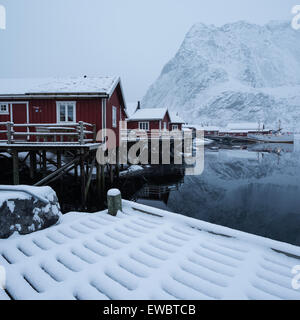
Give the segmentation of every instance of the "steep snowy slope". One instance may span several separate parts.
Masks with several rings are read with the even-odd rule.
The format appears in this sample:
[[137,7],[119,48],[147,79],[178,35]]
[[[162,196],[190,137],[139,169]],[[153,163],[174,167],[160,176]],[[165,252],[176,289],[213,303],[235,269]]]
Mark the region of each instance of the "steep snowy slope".
[[218,27],[201,24],[194,25],[186,36],[183,43],[174,58],[166,64],[157,80],[149,89],[142,102],[142,107],[158,107],[167,106],[172,110],[180,112],[187,120],[194,119],[193,123],[209,122],[223,125],[233,121],[256,121],[260,120],[272,124],[281,119],[284,125],[292,128],[300,122],[300,31],[293,30],[288,22],[271,22],[264,26],[260,26],[244,22],[238,22]]

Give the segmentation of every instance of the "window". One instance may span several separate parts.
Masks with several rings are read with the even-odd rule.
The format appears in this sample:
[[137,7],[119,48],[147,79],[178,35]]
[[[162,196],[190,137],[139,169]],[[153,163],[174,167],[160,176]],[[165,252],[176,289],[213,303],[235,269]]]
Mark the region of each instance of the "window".
[[167,124],[168,123],[164,122],[164,129],[166,132],[167,128]]
[[76,122],[76,103],[74,102],[58,102],[57,105],[57,122],[72,122],[70,123]]
[[112,109],[112,127],[116,128],[117,126],[117,107],[113,106]]
[[142,130],[149,131],[149,122],[139,122],[139,129]]
[[1,103],[0,106],[0,114],[7,114],[9,113],[8,109],[9,111],[8,104],[6,103]]
[[172,125],[172,129],[173,131],[178,130],[178,125]]

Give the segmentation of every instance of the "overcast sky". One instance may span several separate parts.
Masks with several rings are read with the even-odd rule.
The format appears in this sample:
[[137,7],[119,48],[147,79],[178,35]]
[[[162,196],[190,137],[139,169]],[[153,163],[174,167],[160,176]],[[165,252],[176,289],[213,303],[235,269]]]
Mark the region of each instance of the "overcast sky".
[[164,64],[174,56],[183,40],[186,33],[194,23],[199,22],[218,25],[241,20],[263,24],[271,20],[291,20],[291,10],[294,5],[300,4],[300,0],[105,0],[0,0],[0,4],[6,6],[7,16],[7,27],[6,31],[0,30],[0,77],[32,77],[94,75],[118,75],[122,77],[126,100],[130,102],[141,99],[150,85],[159,75]]

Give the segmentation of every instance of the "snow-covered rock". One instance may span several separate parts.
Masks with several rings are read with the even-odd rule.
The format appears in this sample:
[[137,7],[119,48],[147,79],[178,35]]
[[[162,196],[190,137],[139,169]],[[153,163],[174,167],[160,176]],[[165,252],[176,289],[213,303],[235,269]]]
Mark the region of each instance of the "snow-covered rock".
[[196,123],[213,123],[223,126],[230,122],[239,121],[261,121],[273,126],[280,118],[283,125],[290,128],[296,127],[300,121],[300,32],[293,30],[288,22],[271,22],[263,26],[256,25],[241,21],[219,27],[211,25],[195,24],[187,34],[177,54],[166,64],[157,80],[149,89],[142,101],[142,107],[148,108],[153,107],[167,107],[172,111],[180,112],[185,121]]
[[13,186],[0,186],[0,238],[6,238],[10,236],[15,232],[22,234],[28,234],[51,226],[57,223],[61,216],[60,208],[56,194],[53,189],[49,187]]

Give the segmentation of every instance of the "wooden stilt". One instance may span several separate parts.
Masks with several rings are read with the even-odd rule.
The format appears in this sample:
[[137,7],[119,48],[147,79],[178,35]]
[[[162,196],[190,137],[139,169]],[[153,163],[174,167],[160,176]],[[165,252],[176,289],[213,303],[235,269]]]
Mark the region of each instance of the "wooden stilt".
[[58,149],[57,154],[57,167],[58,169],[61,168],[62,162],[61,157],[61,153]]
[[36,165],[37,167],[36,155],[35,151],[30,151],[30,179],[34,179],[36,172],[36,168],[37,170]]
[[76,181],[78,177],[78,168],[77,163],[74,167],[74,174]]
[[114,182],[114,174],[113,165],[110,164],[109,167],[110,180],[111,186]]
[[97,191],[98,194],[101,194],[101,166],[97,161],[96,165],[97,171],[96,177]]
[[18,153],[15,149],[12,153],[13,161],[13,183],[14,185],[18,185],[20,184],[19,177],[19,162]]
[[84,197],[86,203],[88,195],[90,185],[91,183],[93,171],[95,165],[96,157],[94,157],[94,158],[89,169],[88,173],[88,177],[87,182],[85,188],[85,192]]
[[81,188],[82,204],[84,207],[85,205],[85,175],[85,171],[84,156],[82,153],[80,156],[80,174]]
[[42,152],[42,166],[43,176],[46,176],[47,167],[47,163],[46,152],[44,149]]
[[105,183],[105,166],[103,165],[101,165],[101,189],[103,194],[105,191],[105,186],[106,188]]
[[117,147],[116,152],[116,176],[118,180],[119,176],[120,170],[119,165],[120,160],[119,153],[119,147]]

